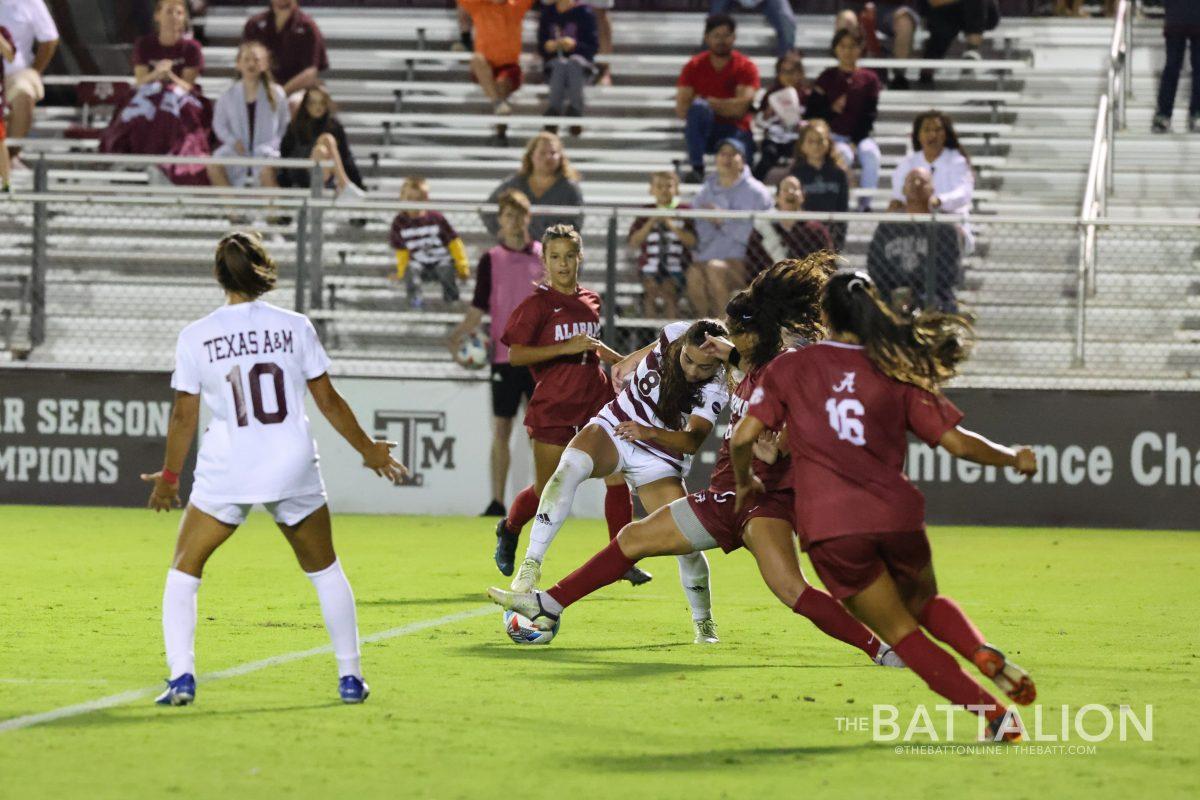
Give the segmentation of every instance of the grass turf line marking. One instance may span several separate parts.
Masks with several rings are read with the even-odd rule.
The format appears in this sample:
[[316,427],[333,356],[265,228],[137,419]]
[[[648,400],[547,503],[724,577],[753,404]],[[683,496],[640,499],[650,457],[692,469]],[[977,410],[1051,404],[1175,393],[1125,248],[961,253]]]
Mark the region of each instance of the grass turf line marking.
[[[41,724],[110,708],[153,696],[162,691],[162,684],[124,692],[45,712],[13,718],[0,722],[0,734]],[[333,653],[332,643],[319,647],[278,655],[199,676],[197,680],[198,684],[237,677],[265,669],[322,654]],[[361,643],[366,644],[387,640],[440,625],[473,618],[493,613],[497,606],[488,605],[436,618],[411,623],[365,636],[360,639]]]

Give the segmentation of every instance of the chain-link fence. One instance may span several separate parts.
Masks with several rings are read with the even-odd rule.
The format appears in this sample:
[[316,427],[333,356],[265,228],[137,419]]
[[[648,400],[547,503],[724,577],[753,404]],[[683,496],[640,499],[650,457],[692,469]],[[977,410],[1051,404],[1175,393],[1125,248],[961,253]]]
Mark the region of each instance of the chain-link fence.
[[[581,216],[586,253],[580,281],[603,296],[605,339],[623,353],[642,345],[668,320],[720,314],[729,295],[774,261],[832,246],[851,268],[867,270],[899,309],[938,308],[968,312],[976,321],[978,341],[966,378],[1011,386],[1139,381],[1164,388],[1180,388],[1200,374],[1200,231],[1193,225],[1097,221],[1093,241],[1084,236],[1085,223],[1076,219],[953,218],[891,214],[796,214],[588,207],[584,209],[535,209],[535,228],[541,214]],[[223,301],[211,271],[215,241],[234,226],[259,229],[281,267],[281,282],[269,301],[310,314],[341,371],[462,375],[448,353],[447,337],[476,300],[480,262],[502,246],[487,207],[463,204],[349,203],[292,192],[229,195],[138,186],[126,192],[71,189],[60,180],[47,191],[11,196],[0,216],[0,348],[9,359],[49,365],[169,369],[176,332]]]

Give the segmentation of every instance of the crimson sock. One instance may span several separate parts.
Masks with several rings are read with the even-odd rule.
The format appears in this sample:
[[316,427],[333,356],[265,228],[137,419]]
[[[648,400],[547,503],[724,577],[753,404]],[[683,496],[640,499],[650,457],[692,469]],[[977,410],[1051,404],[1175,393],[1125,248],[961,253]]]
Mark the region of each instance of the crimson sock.
[[917,621],[938,639],[948,645],[965,659],[972,660],[976,650],[985,643],[984,637],[958,605],[949,597],[938,595],[927,602]]
[[794,612],[807,618],[825,634],[862,650],[874,659],[883,644],[869,629],[856,619],[837,601],[829,595],[808,585],[792,607]]
[[632,522],[633,516],[632,498],[628,485],[623,482],[621,484],[607,486],[604,503],[604,512],[608,527],[610,541],[616,538],[621,529]]
[[608,545],[582,566],[564,578],[548,591],[549,595],[565,608],[587,595],[620,579],[636,562],[631,560],[622,553],[616,540],[612,540]]
[[533,485],[529,485],[520,491],[516,496],[510,506],[505,521],[506,528],[512,533],[519,535],[524,526],[536,515],[539,499]]
[[894,650],[911,670],[919,675],[933,691],[957,705],[993,706],[993,710],[984,713],[988,720],[1004,713],[1005,707],[976,681],[964,672],[952,656],[929,639],[918,629],[909,634],[892,646]]

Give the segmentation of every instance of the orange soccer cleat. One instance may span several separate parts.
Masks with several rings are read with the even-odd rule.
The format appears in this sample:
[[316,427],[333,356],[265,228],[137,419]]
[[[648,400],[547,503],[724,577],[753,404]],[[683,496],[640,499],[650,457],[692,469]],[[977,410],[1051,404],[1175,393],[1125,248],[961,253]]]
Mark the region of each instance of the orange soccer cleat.
[[1036,688],[1029,674],[1019,666],[1007,659],[1001,651],[994,647],[984,644],[975,651],[972,659],[979,670],[986,676],[992,679],[999,688],[1014,702],[1020,705],[1030,705],[1036,698]]

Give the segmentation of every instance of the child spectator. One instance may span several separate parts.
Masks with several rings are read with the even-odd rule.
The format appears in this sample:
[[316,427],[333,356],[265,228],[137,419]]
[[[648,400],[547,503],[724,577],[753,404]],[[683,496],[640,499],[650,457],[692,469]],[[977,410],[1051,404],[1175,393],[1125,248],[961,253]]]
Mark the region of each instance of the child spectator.
[[[339,197],[361,198],[365,196],[363,180],[350,150],[346,133],[336,116],[336,107],[325,86],[318,84],[305,90],[303,100],[281,141],[280,149],[282,158],[313,159],[319,161],[333,161],[333,168],[323,168],[324,185],[332,185]],[[279,174],[280,185],[291,187],[309,187],[311,182],[311,169],[285,168]]]
[[[424,209],[412,209],[399,212],[393,220],[390,232],[390,243],[395,251],[396,267],[393,280],[405,280],[409,303],[414,308],[422,308],[421,283],[435,281],[441,284],[443,299],[446,303],[458,302],[460,296],[456,278],[466,279],[469,275],[469,265],[464,244],[461,238],[441,213]],[[408,176],[402,185],[400,196],[401,202],[423,202],[429,199],[428,183],[422,178]]]
[[[816,220],[800,220],[790,219],[774,220],[760,219],[755,221],[747,252],[748,273],[750,278],[783,259],[802,259],[814,253],[824,250],[833,251],[834,247],[829,229],[822,223]],[[803,207],[804,197],[800,182],[794,175],[788,175],[777,186],[775,206],[778,211],[799,212]]]
[[775,81],[760,101],[755,121],[763,130],[763,136],[759,159],[752,173],[758,180],[768,182],[768,173],[777,166],[789,166],[794,154],[809,91],[806,85],[802,54],[797,50],[792,50],[777,59]]
[[[802,129],[797,148],[798,157],[791,174],[800,180],[803,199],[803,209],[807,211],[840,213],[847,212],[849,207],[849,179],[847,166],[839,153],[832,145],[832,138],[827,124],[822,120],[812,120]],[[846,234],[846,223],[834,223],[829,226],[837,250],[841,250]]]
[[190,92],[204,67],[202,48],[198,42],[186,35],[189,23],[187,8],[184,0],[157,0],[154,17],[156,32],[139,38],[134,44],[132,60],[134,65],[135,82],[138,86],[153,82],[161,82],[178,86],[185,91]]
[[[908,59],[912,57],[915,33],[920,24],[920,16],[912,6],[916,4],[914,0],[878,0],[862,4],[858,15],[851,9],[841,10],[836,19],[835,30],[858,30],[864,38],[866,54],[876,59],[885,55],[884,47],[879,38],[880,32],[886,36],[890,45],[890,56],[897,59]],[[905,90],[911,88],[905,70],[895,69],[888,84],[890,89]]]
[[[268,52],[260,42],[242,42],[237,52],[236,68],[240,77],[216,101],[213,119],[213,130],[221,144],[214,152],[215,156],[228,157],[239,156],[261,158],[277,158],[280,154],[280,144],[290,120],[286,93],[274,80],[268,66]],[[210,164],[207,169],[210,182],[217,186],[241,186],[256,180],[264,186],[278,186],[277,176],[272,167],[225,166]]]
[[[543,60],[543,68],[549,89],[547,116],[582,116],[584,111],[584,87],[596,72],[594,61],[598,46],[596,19],[591,8],[585,4],[576,4],[574,0],[557,0],[552,4],[544,4],[541,9],[538,31],[538,51]],[[578,125],[572,128],[572,135],[578,135]]]
[[[0,90],[0,180],[2,184],[0,191],[6,193],[10,192],[10,180],[11,166],[7,143],[7,133],[4,121],[5,103],[4,93]],[[15,49],[11,33],[6,27],[0,25],[0,86],[3,86],[5,70],[5,62],[12,62],[15,56]]]
[[1189,132],[1200,133],[1200,4],[1193,0],[1164,0],[1164,33],[1166,48],[1166,59],[1161,76],[1156,111],[1152,124],[1152,132],[1157,133],[1169,132],[1185,51],[1190,45],[1191,77],[1191,90],[1189,108]]
[[751,126],[751,107],[760,83],[758,70],[753,61],[733,48],[736,41],[736,24],[732,17],[723,14],[707,17],[705,25],[704,43],[707,49],[690,59],[681,71],[676,88],[676,116],[685,122],[685,137],[691,171],[686,178],[688,182],[702,182],[704,175],[704,156],[730,137],[740,139],[744,154],[753,155],[754,142]]
[[459,4],[471,17],[474,34],[474,51],[470,66],[473,78],[478,83],[498,115],[505,116],[513,113],[507,98],[522,85],[523,75],[519,62],[521,50],[523,19],[535,0],[458,0]]
[[[661,316],[670,319],[679,319],[678,297],[685,284],[685,274],[691,262],[691,250],[698,243],[694,223],[689,219],[678,220],[665,217],[641,217],[633,221],[627,239],[628,245],[638,251],[638,268],[641,274],[643,287],[643,316],[650,319],[659,318],[659,303],[662,307]],[[652,173],[649,192],[656,202],[645,207],[661,209],[684,209],[691,207],[685,203],[680,203],[678,197],[679,181],[675,171],[667,170]]]
[[297,0],[271,0],[267,10],[248,18],[243,29],[242,41],[258,41],[265,46],[271,58],[270,67],[274,76],[280,81],[290,106],[297,106],[302,100],[302,91],[320,81],[320,73],[328,69],[329,64],[323,37],[315,21],[300,9]]

